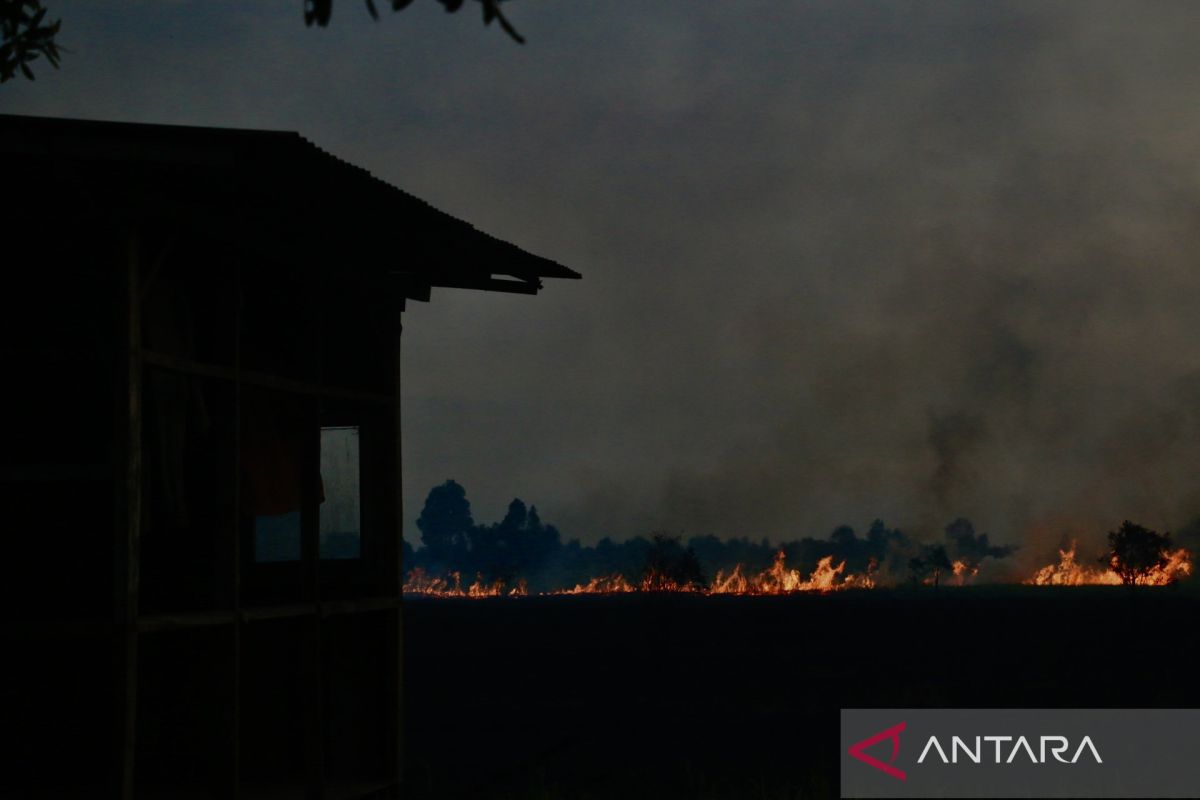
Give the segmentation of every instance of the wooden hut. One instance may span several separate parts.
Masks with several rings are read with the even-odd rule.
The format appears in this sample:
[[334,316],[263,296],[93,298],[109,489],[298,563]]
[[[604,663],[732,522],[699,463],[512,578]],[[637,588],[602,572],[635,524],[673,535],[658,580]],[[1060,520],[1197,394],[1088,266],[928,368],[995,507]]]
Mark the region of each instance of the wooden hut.
[[3,608],[7,623],[6,749],[14,767],[0,783],[20,787],[13,797],[398,797],[403,747],[401,672],[400,317],[407,301],[426,301],[435,286],[536,294],[543,278],[579,278],[575,272],[491,237],[318,148],[295,133],[0,116],[0,149],[4,164],[1,323],[7,431],[0,460],[4,508]]

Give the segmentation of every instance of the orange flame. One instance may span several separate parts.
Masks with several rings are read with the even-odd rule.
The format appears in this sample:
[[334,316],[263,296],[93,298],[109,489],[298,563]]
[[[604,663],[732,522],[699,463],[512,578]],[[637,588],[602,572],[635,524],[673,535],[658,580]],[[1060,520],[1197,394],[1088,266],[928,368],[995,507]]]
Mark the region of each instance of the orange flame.
[[740,563],[727,576],[719,570],[707,594],[782,594],[807,591],[826,592],[853,587],[872,588],[874,581],[869,572],[863,576],[847,575],[839,581],[845,570],[845,560],[834,566],[832,556],[823,557],[810,575],[805,576],[798,570],[785,567],[785,553],[779,550],[771,567],[753,576],[746,576]]
[[[1121,585],[1121,576],[1112,568],[1117,564],[1114,556],[1109,568],[1085,566],[1076,561],[1077,545],[1073,542],[1069,549],[1059,551],[1060,559],[1058,563],[1044,566],[1023,583],[1035,585]],[[1135,585],[1160,586],[1170,584],[1190,574],[1192,569],[1190,553],[1185,549],[1181,548],[1174,551],[1167,551],[1167,564],[1156,567],[1135,579]]]
[[418,567],[410,571],[405,577],[403,589],[404,593],[446,598],[453,597],[466,597],[475,598],[509,596],[524,596],[528,594],[527,585],[524,579],[519,580],[513,587],[509,588],[505,581],[499,580],[487,584],[478,574],[476,580],[465,589],[462,585],[461,573],[457,571],[450,572],[446,578],[429,576],[422,568]]
[[1177,550],[1166,552],[1167,563],[1151,571],[1146,577],[1145,585],[1167,585],[1191,574],[1192,566],[1190,553],[1184,547]]
[[[749,574],[743,564],[737,564],[730,572],[719,571],[709,586],[683,585],[663,575],[651,574],[634,584],[620,573],[594,577],[585,583],[545,593],[550,595],[619,594],[638,592],[684,592],[708,595],[775,595],[806,592],[824,593],[848,589],[871,589],[876,587],[877,562],[872,559],[864,573],[847,575],[845,561],[835,564],[832,556],[822,557],[809,575],[786,566],[785,554],[782,550],[777,553],[771,566],[755,574]],[[418,566],[405,575],[403,593],[443,598],[519,597],[530,594],[524,578],[511,585],[502,580],[487,582],[480,575],[468,586],[464,587],[461,573],[453,570],[444,577],[434,577]],[[1113,563],[1108,566],[1081,564],[1077,559],[1077,547],[1074,541],[1070,547],[1059,551],[1059,561],[1042,567],[1022,583],[1049,586],[1120,585],[1122,581]],[[1191,555],[1185,548],[1165,552],[1166,562],[1135,578],[1136,585],[1161,586],[1170,584],[1192,574]],[[958,585],[964,585],[979,575],[979,566],[962,559],[952,562],[953,581]]]
[[581,594],[612,594],[633,592],[638,590],[619,573],[615,573],[610,576],[594,577],[586,584],[578,584],[570,589],[557,590],[554,594],[574,595]]
[[979,572],[979,566],[976,564],[971,564],[963,560],[957,560],[952,563],[953,574],[957,584],[963,585],[973,578],[977,576]]
[[[873,558],[863,574],[845,574],[845,560],[835,565],[831,555],[820,559],[814,570],[808,575],[786,566],[784,551],[779,551],[770,567],[756,574],[747,574],[743,564],[737,564],[729,574],[719,571],[709,586],[685,585],[659,574],[650,574],[635,585],[619,573],[591,578],[587,583],[547,593],[554,595],[613,594],[637,592],[685,592],[709,595],[770,595],[809,592],[823,593],[848,589],[870,589],[875,587],[877,563]],[[463,588],[461,573],[452,571],[445,578],[429,576],[422,568],[414,568],[405,576],[404,593],[433,597],[464,597],[473,598],[528,595],[524,579],[509,589],[504,581],[486,583],[479,575],[470,586]]]

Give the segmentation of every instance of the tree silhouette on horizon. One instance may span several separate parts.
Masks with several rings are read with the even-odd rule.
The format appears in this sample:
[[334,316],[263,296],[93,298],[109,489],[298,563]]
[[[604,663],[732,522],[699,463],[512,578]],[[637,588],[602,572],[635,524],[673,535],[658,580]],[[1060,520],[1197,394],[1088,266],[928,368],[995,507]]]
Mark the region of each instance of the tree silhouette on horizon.
[[909,566],[914,583],[919,583],[928,576],[932,578],[934,588],[939,585],[942,573],[954,569],[944,545],[938,544],[927,546],[921,551],[921,555],[910,559]]
[[442,484],[430,489],[416,524],[421,533],[421,540],[432,560],[445,564],[459,563],[464,559],[468,550],[470,533],[474,526],[469,503],[464,488],[454,480],[449,479]]
[[1170,533],[1161,534],[1125,519],[1119,530],[1108,532],[1109,553],[1100,560],[1117,574],[1125,585],[1136,585],[1157,568],[1163,568],[1168,562],[1168,552],[1171,547]]

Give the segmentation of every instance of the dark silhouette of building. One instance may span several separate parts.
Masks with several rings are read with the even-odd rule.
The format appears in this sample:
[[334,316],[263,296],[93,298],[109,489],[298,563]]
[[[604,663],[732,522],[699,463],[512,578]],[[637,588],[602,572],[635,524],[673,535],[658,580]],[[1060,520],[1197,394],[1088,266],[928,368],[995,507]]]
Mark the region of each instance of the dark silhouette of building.
[[0,795],[65,797],[366,797],[399,795],[402,759],[401,688],[400,311],[438,286],[536,294],[543,278],[578,278],[577,273],[493,238],[319,149],[295,133],[0,116],[3,163],[0,323],[6,421],[0,464],[6,669],[4,770]]

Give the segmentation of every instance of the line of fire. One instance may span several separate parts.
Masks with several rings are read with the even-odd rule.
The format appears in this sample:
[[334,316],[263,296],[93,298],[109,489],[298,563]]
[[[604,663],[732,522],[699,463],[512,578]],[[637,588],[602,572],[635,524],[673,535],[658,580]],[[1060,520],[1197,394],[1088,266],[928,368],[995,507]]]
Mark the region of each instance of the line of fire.
[[[1166,587],[1192,576],[1192,552],[1174,545],[1172,538],[1127,521],[1109,536],[1109,549],[1098,557],[1081,557],[1076,540],[1059,550],[1057,560],[1020,575],[1001,565],[1017,548],[991,545],[986,534],[977,535],[969,521],[959,518],[946,527],[945,543],[923,544],[876,521],[865,539],[858,539],[852,529],[842,526],[826,542],[809,538],[773,550],[768,543],[735,542],[733,548],[718,543],[713,553],[714,537],[695,537],[686,544],[680,538],[660,534],[626,543],[625,568],[564,582],[561,565],[536,565],[536,578],[522,575],[503,554],[465,580],[463,568],[432,569],[417,563],[405,572],[404,593],[414,596],[438,598],[481,598],[646,593],[685,593],[701,595],[782,595],[915,586],[1013,584],[1040,586],[1111,586]],[[756,566],[729,559],[729,549],[757,551],[761,562],[765,553],[772,552],[768,565]],[[789,565],[788,550],[799,551],[799,561],[816,562],[809,568]],[[434,561],[427,548],[410,553],[408,561]],[[490,530],[477,528],[463,538],[484,538]],[[457,559],[472,563],[470,551],[460,549]],[[576,561],[612,561],[596,554]],[[523,513],[523,505],[516,499],[514,509]]]
[[[620,572],[596,576],[584,582],[543,592],[549,595],[614,594],[638,592],[682,592],[713,595],[783,595],[802,592],[822,593],[855,589],[873,589],[883,584],[877,574],[877,564],[871,562],[863,573],[847,572],[845,559],[835,564],[832,556],[822,557],[811,573],[787,567],[785,551],[778,551],[770,567],[751,573],[739,562],[728,573],[719,569],[711,581],[682,580],[649,566],[632,579]],[[1132,585],[1145,586],[1168,586],[1192,573],[1191,553],[1183,547],[1163,552],[1162,561],[1127,579],[1122,577],[1119,564],[1093,565],[1079,562],[1076,554],[1077,544],[1070,547],[1060,551],[1060,560],[1042,567],[1022,583],[1039,586]],[[522,597],[530,594],[527,580],[486,579],[481,574],[465,584],[461,570],[434,577],[418,567],[405,573],[404,592],[411,595],[452,598]],[[965,560],[949,561],[944,578],[948,585],[967,586],[977,578],[980,567]],[[936,569],[916,579],[922,585],[933,585],[943,580],[942,570]]]

